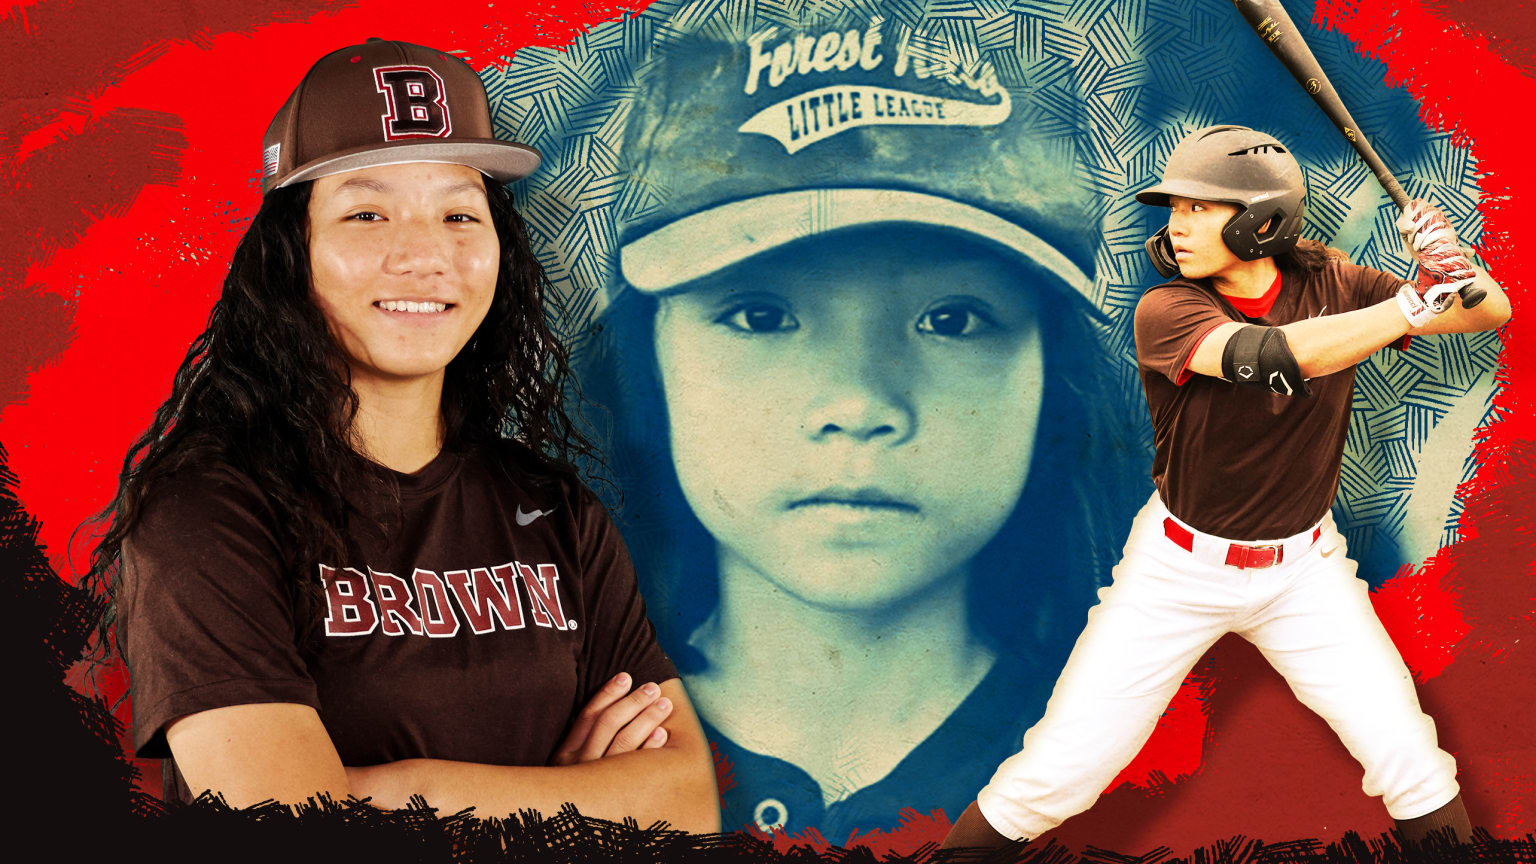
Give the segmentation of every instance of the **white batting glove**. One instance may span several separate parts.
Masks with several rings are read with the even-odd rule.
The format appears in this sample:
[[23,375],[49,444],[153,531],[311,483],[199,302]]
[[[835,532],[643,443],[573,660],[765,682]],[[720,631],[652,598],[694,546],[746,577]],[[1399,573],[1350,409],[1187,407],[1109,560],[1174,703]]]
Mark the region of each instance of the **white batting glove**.
[[1399,289],[1396,299],[1400,309],[1412,328],[1420,328],[1441,311],[1428,303],[1420,293],[1416,286],[1410,283],[1404,283]]

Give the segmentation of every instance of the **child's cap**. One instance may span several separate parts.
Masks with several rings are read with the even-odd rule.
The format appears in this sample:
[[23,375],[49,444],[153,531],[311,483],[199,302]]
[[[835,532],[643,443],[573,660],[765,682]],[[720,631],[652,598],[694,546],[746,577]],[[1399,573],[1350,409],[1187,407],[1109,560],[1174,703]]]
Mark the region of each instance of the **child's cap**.
[[624,282],[645,293],[665,292],[785,244],[850,228],[882,224],[916,224],[982,238],[1032,261],[1096,310],[1091,276],[1102,233],[1103,198],[1089,189],[1079,157],[1087,123],[1072,105],[1025,96],[1018,69],[998,69],[978,45],[941,45],[912,36],[899,22],[850,18],[839,23],[771,27],[741,39],[698,33],[668,44],[641,72],[622,153],[641,201],[626,208],[635,215],[621,225],[619,265]]

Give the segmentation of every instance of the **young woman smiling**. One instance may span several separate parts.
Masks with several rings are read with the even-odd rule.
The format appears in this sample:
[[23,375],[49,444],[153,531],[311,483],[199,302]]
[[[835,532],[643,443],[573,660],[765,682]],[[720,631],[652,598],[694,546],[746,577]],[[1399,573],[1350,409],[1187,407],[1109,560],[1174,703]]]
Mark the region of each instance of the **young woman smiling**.
[[544,321],[548,287],[504,183],[534,170],[537,152],[493,137],[483,86],[469,66],[427,47],[374,40],[322,57],[280,111],[266,135],[263,205],[236,250],[222,296],[175,378],[172,394],[130,453],[90,577],[113,591],[116,632],[130,671],[137,753],[167,758],[166,795],[184,799],[208,789],[238,806],[271,799],[295,803],[320,793],[399,808],[417,793],[444,813],[470,807],[487,816],[530,807],[549,814],[571,801],[586,815],[667,822],[699,832],[719,827],[713,770],[707,745],[674,669],[654,638],[624,545],[597,500],[577,479],[569,460],[594,455],[562,403],[567,355]]

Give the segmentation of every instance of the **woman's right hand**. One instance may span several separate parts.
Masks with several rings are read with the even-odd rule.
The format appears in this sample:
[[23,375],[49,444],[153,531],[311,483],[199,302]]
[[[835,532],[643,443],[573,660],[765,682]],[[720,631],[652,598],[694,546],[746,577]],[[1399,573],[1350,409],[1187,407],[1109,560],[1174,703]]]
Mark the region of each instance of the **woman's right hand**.
[[562,766],[597,760],[606,756],[663,746],[667,740],[667,730],[661,725],[672,712],[671,700],[661,696],[657,683],[648,683],[631,692],[632,679],[627,673],[619,673],[598,691],[577,716],[566,736],[550,761],[551,765]]

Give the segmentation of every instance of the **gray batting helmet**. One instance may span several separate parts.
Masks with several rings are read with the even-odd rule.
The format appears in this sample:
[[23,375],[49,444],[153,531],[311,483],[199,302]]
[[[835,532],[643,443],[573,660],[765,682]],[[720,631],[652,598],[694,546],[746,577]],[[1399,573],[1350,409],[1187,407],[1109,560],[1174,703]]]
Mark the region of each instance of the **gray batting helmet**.
[[1219,125],[1200,129],[1186,136],[1168,157],[1161,182],[1136,194],[1139,203],[1168,207],[1170,195],[1237,205],[1240,211],[1223,227],[1222,236],[1227,248],[1242,261],[1290,252],[1299,240],[1303,221],[1306,184],[1302,169],[1287,147],[1270,135],[1243,126]]

